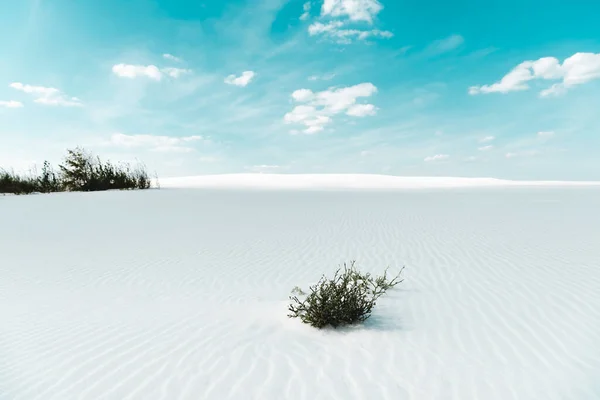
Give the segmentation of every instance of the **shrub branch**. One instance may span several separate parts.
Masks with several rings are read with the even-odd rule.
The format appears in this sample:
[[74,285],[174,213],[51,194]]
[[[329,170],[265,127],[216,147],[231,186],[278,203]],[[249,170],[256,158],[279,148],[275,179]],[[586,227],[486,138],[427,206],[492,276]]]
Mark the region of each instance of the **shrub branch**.
[[300,318],[302,322],[318,328],[322,328],[329,325],[335,327],[363,322],[369,317],[376,302],[385,292],[403,281],[401,277],[404,268],[390,280],[385,269],[383,276],[374,277],[369,273],[362,273],[357,270],[355,260],[349,264],[345,263],[335,273],[332,279],[328,279],[324,276],[314,285],[309,287],[309,294],[302,300],[297,296],[305,294],[299,287],[294,288],[290,297],[291,303],[288,307],[290,318]]

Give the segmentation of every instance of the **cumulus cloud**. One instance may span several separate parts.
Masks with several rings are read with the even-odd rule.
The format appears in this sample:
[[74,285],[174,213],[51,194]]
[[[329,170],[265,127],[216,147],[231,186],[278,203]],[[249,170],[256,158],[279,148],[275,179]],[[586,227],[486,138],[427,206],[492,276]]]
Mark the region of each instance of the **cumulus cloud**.
[[227,84],[243,87],[247,86],[252,80],[256,74],[252,71],[244,71],[239,77],[233,74],[230,75],[225,78],[224,82]]
[[561,62],[555,57],[544,57],[537,60],[525,61],[515,67],[499,81],[489,85],[473,86],[469,88],[469,94],[507,93],[517,91],[524,91],[530,88],[528,82],[534,80],[561,80],[539,93],[541,97],[564,94],[570,88],[600,78],[600,53],[576,53]]
[[204,140],[203,136],[172,137],[168,136],[148,135],[141,134],[139,135],[128,135],[120,133],[114,133],[109,140],[109,144],[116,147],[146,149],[151,151],[164,152],[172,152],[183,153],[195,151],[193,150],[195,149],[189,146],[190,143]]
[[367,116],[371,116],[375,115],[377,110],[375,106],[371,104],[358,104],[352,106],[347,110],[346,114],[350,116],[361,117]]
[[168,53],[164,53],[166,54],[163,54],[163,58],[167,59],[168,60],[176,62],[180,62],[184,61],[180,58]]
[[10,100],[8,101],[0,101],[0,107],[9,108],[19,108],[23,107],[23,103],[18,101]]
[[363,21],[372,24],[374,19],[383,8],[382,4],[377,0],[324,0],[321,10],[321,16],[340,17],[346,17],[353,21]]
[[165,76],[173,78],[178,78],[186,74],[192,73],[191,69],[178,68],[172,67],[160,68],[154,65],[149,65],[147,66],[141,65],[121,64],[117,64],[112,67],[112,71],[117,77],[130,79],[139,78],[147,78],[156,81],[160,81]]
[[324,0],[321,10],[321,17],[328,19],[328,23],[316,22],[309,26],[308,31],[311,36],[323,36],[341,44],[348,44],[356,40],[362,41],[367,39],[384,38],[389,38],[393,37],[393,33],[389,31],[374,29],[364,29],[356,24],[365,23],[371,25],[374,23],[374,19],[383,8],[382,4],[377,0]]
[[162,74],[160,70],[157,66],[153,65],[143,66],[144,65],[117,64],[112,67],[112,72],[117,76],[123,78],[127,78],[131,79],[139,77],[146,77],[158,81],[162,79]]
[[437,154],[435,155],[426,157],[424,160],[425,162],[429,162],[440,161],[448,159],[450,156],[446,154]]
[[33,102],[40,104],[53,106],[74,107],[78,107],[82,106],[81,100],[75,97],[71,97],[67,96],[58,89],[50,87],[36,86],[25,84],[18,82],[14,82],[8,86],[14,89],[31,95],[35,98]]
[[357,99],[363,97],[369,97],[377,92],[377,88],[371,83],[362,83],[351,87],[333,88],[319,92],[314,92],[308,89],[300,89],[293,92],[291,96],[295,102],[304,104],[297,105],[289,112],[284,117],[284,122],[289,124],[294,123],[304,124],[305,128],[303,132],[307,134],[312,134],[323,130],[326,125],[332,122],[332,117],[341,113],[354,117],[364,117],[374,115],[377,110],[375,106],[371,104],[357,104]]

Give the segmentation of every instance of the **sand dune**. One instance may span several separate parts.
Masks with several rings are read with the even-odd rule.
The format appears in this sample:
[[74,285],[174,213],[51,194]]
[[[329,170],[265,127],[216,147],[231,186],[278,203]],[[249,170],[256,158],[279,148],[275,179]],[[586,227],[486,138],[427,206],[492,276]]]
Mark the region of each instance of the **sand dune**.
[[[0,400],[152,399],[384,399],[588,400],[600,398],[600,213],[600,190],[596,188],[518,188],[508,191],[477,188],[457,190],[381,192],[158,190],[139,192],[77,193],[0,198]],[[371,319],[363,327],[318,331],[286,317],[287,296],[294,285],[307,286],[342,262],[356,258],[364,271],[380,272],[389,264],[393,271],[406,264],[406,281],[379,302]]]
[[362,174],[270,174],[249,173],[243,174],[208,175],[160,179],[161,187],[180,188],[249,188],[272,189],[361,189],[396,189],[419,188],[484,187],[531,186],[600,186],[600,182],[572,181],[515,181],[490,178],[433,177],[406,177],[386,175]]

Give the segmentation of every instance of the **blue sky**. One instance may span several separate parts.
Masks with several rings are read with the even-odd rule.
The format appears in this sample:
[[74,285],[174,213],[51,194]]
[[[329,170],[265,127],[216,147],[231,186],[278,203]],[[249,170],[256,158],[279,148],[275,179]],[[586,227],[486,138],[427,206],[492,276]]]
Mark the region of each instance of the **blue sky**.
[[24,0],[3,4],[0,19],[0,166],[22,169],[45,160],[59,162],[66,148],[81,145],[113,161],[141,159],[161,176],[248,172],[299,173],[374,173],[429,176],[487,176],[515,179],[553,179],[600,180],[600,28],[597,22],[600,3],[591,1],[490,1],[314,0],[215,1],[153,0],[116,1]]

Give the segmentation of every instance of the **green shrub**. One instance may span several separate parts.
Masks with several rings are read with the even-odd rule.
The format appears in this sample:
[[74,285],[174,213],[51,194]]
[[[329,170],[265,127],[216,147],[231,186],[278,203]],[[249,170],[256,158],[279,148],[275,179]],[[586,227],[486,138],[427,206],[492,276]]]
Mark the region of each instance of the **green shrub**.
[[151,185],[151,180],[144,165],[140,164],[134,166],[124,163],[116,165],[108,161],[104,162],[90,153],[81,148],[69,149],[64,161],[56,173],[49,162],[45,161],[40,175],[34,170],[28,175],[20,175],[0,169],[0,193],[28,194],[37,192],[44,193],[67,191],[98,191],[116,189],[120,190],[129,189],[149,189]]
[[16,174],[14,171],[8,171],[0,169],[0,193],[21,194],[29,194],[38,191],[38,183],[36,178],[32,176],[24,176]]
[[338,269],[332,279],[327,279],[324,275],[316,285],[309,287],[310,293],[301,301],[298,296],[305,295],[301,288],[295,287],[292,293],[297,295],[290,296],[291,303],[288,307],[290,318],[300,318],[302,322],[317,328],[329,326],[335,327],[363,322],[369,317],[376,302],[386,291],[403,281],[400,277],[404,268],[393,279],[388,279],[386,270],[383,276],[375,277],[368,273],[362,273],[357,270],[355,260],[348,264],[344,263],[342,268]]

